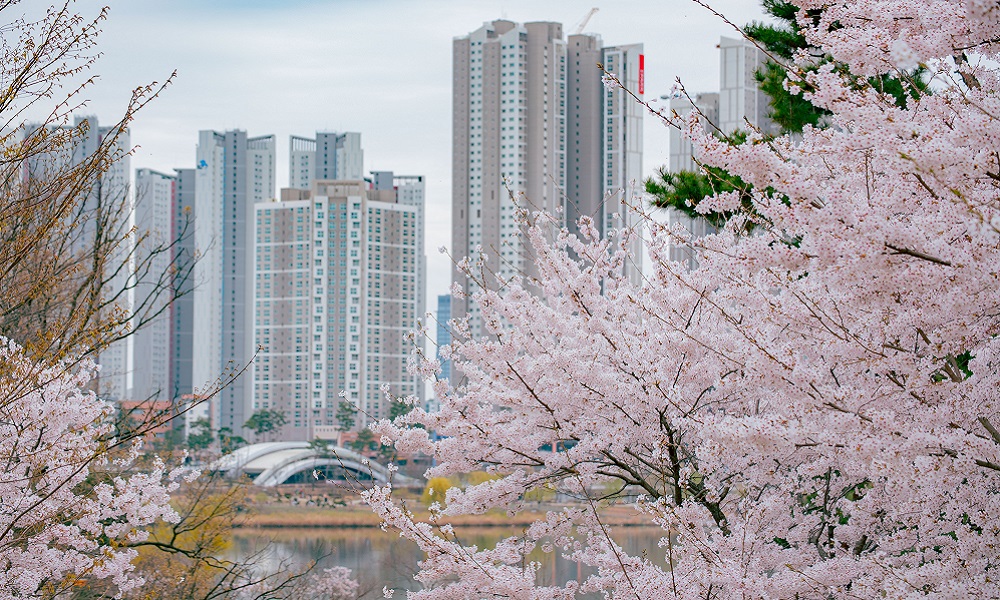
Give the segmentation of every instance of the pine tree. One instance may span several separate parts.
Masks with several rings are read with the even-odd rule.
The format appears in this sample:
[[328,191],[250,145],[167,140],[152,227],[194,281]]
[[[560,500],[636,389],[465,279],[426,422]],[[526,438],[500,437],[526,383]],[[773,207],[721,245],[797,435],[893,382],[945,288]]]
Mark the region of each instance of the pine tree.
[[[797,20],[798,7],[784,0],[762,0],[763,11],[776,20],[776,24],[753,22],[743,28],[744,35],[768,53],[769,59],[755,75],[760,90],[769,98],[769,119],[779,127],[778,135],[801,133],[806,127],[823,127],[830,112],[814,105],[802,95],[814,91],[807,77],[822,66],[833,62],[830,56],[808,43]],[[662,208],[672,208],[692,218],[706,218],[715,228],[724,225],[734,213],[701,213],[696,209],[700,201],[710,195],[738,191],[741,197],[741,211],[749,210],[751,188],[739,178],[719,168],[702,166],[698,171],[670,173],[666,167],[661,167],[656,176],[645,180],[646,191],[653,195],[652,205]],[[918,67],[899,78],[889,74],[868,78],[854,77],[854,84],[859,87],[870,86],[891,98],[896,105],[905,108],[908,102],[929,91],[924,79],[925,69]],[[791,71],[787,68],[801,51],[815,57],[812,66]],[[747,132],[738,131],[726,134],[726,141],[735,146],[747,141]],[[818,23],[821,10],[808,10],[811,22]],[[836,69],[846,75],[850,73],[845,65],[837,64]]]
[[338,405],[338,409],[336,415],[338,425],[341,431],[349,431],[355,426],[356,420],[357,408],[351,403],[343,399]]

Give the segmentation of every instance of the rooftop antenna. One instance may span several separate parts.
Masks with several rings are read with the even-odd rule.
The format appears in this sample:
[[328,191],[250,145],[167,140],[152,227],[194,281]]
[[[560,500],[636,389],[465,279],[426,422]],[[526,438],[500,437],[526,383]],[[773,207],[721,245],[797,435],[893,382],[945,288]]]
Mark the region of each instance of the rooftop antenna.
[[574,31],[574,35],[582,34],[586,26],[595,13],[599,12],[599,8],[595,7],[589,10],[589,11],[581,21]]

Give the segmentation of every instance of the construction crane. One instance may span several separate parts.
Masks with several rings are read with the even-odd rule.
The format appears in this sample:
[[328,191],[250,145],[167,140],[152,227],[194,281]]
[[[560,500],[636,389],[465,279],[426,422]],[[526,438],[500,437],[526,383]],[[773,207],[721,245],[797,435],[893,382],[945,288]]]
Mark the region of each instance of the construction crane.
[[578,35],[583,33],[584,29],[593,15],[599,11],[599,8],[595,7],[590,9],[590,10],[582,20],[574,31],[574,35]]

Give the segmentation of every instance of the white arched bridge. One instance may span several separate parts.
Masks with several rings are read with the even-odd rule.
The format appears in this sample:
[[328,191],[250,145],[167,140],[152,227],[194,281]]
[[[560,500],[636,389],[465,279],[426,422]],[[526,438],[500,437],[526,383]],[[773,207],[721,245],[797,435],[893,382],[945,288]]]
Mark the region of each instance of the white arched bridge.
[[[306,483],[314,479],[387,482],[391,474],[386,467],[349,449],[338,447],[331,447],[321,450],[311,446],[308,442],[267,442],[243,447],[223,457],[213,466],[214,470],[233,478],[245,476],[253,480],[255,485],[270,487],[287,483]],[[395,483],[406,484],[412,479],[395,473],[391,476]]]

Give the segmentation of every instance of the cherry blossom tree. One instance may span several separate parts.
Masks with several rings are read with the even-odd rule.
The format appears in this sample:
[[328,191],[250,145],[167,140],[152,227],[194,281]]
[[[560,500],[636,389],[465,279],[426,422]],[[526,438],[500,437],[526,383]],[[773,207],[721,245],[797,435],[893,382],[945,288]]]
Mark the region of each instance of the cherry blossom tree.
[[[1,2],[2,28],[0,103],[3,182],[0,192],[0,427],[0,598],[61,598],[96,583],[114,595],[127,593],[143,581],[133,574],[134,545],[146,539],[144,528],[158,521],[173,521],[179,518],[168,502],[181,471],[169,472],[159,461],[144,469],[134,467],[139,446],[132,442],[159,423],[144,422],[123,434],[117,409],[91,392],[98,369],[90,359],[164,310],[163,298],[174,298],[174,285],[188,270],[174,262],[148,296],[126,304],[134,284],[114,285],[114,281],[131,280],[121,274],[149,272],[154,263],[135,254],[135,249],[153,243],[131,226],[125,197],[97,190],[99,178],[129,151],[120,142],[136,112],[163,89],[156,83],[133,90],[125,112],[86,160],[64,160],[89,129],[87,124],[68,125],[72,112],[85,106],[84,93],[93,82],[90,72],[98,55],[94,47],[107,9],[88,19],[74,11],[70,0],[52,6],[23,7],[16,1]],[[172,245],[150,246],[148,256],[173,252]]]
[[[797,0],[803,35],[848,70],[812,65],[805,53],[786,66],[810,83],[805,99],[830,113],[828,129],[806,128],[796,140],[750,135],[735,147],[703,133],[696,118],[672,123],[692,137],[702,162],[734,174],[753,186],[752,207],[727,192],[702,202],[699,210],[736,213],[717,234],[691,240],[683,231],[650,223],[653,271],[642,286],[631,285],[622,273],[633,231],[616,231],[603,240],[585,219],[579,239],[564,232],[553,240],[551,218],[522,213],[540,276],[462,292],[474,295],[489,336],[471,340],[459,322],[457,341],[444,353],[462,373],[461,386],[435,381],[440,410],[413,412],[373,427],[403,452],[422,451],[435,456],[434,477],[485,469],[501,478],[450,491],[430,522],[418,522],[385,486],[366,495],[381,518],[428,554],[416,577],[425,587],[410,598],[572,598],[589,591],[615,598],[983,598],[1000,596],[1000,179],[1000,9],[994,0]],[[463,546],[446,522],[450,515],[522,510],[525,494],[544,485],[583,499],[576,507],[549,513],[519,536],[485,549]],[[630,497],[636,511],[664,530],[660,546],[638,557],[625,553],[601,518],[604,503]],[[539,586],[528,553],[539,546],[590,567],[593,575],[564,585]],[[902,107],[863,81],[888,74],[901,78],[918,65],[925,66],[931,92]],[[670,243],[691,244],[701,257],[693,272],[667,259]],[[434,379],[438,364],[420,356],[414,368]],[[481,256],[462,262],[470,276],[480,275]]]
[[169,505],[169,492],[177,487],[178,470],[168,474],[161,463],[150,471],[129,473],[127,467],[136,456],[131,452],[113,452],[123,442],[113,436],[115,408],[84,389],[94,372],[94,364],[83,361],[71,370],[63,365],[39,369],[15,343],[4,340],[0,344],[0,427],[0,528],[0,598],[52,598],[92,581],[107,581],[121,594],[142,582],[131,575],[136,549],[129,547],[147,538],[144,528],[157,521],[177,521],[178,515]]
[[[152,585],[146,587],[134,564],[140,551],[149,564],[180,563],[206,580],[204,598],[221,598],[256,584],[259,598],[278,597],[305,573],[261,574],[250,563],[218,559],[217,528],[232,523],[225,503],[211,505],[196,494],[178,503],[184,510],[182,516],[169,505],[169,493],[192,472],[170,471],[156,458],[140,457],[138,440],[179,415],[181,410],[122,410],[94,394],[98,370],[92,359],[162,314],[177,297],[189,292],[192,260],[180,243],[190,233],[181,223],[177,239],[165,241],[133,227],[132,203],[124,183],[101,179],[128,154],[127,131],[136,114],[164,88],[155,83],[133,89],[123,113],[114,125],[104,130],[85,157],[77,150],[91,131],[87,120],[72,125],[73,113],[86,107],[86,95],[96,78],[92,71],[100,55],[96,45],[109,9],[96,8],[90,18],[77,11],[73,0],[62,0],[53,5],[0,1],[0,145],[2,149],[0,199],[0,598],[159,598],[169,595]],[[203,396],[210,397],[240,372],[222,374]],[[143,570],[154,582],[164,582],[167,572]],[[200,483],[185,492],[207,489]]]

